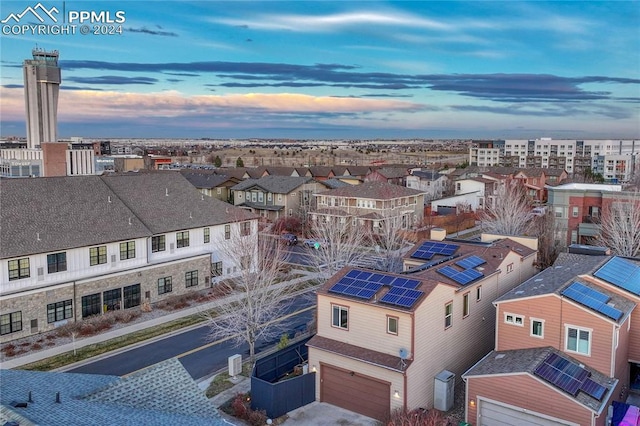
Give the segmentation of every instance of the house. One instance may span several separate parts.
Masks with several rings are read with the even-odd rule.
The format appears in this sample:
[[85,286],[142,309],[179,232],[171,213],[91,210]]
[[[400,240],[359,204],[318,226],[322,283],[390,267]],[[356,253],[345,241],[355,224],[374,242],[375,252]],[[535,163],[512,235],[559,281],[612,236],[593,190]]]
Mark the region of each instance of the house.
[[311,219],[328,221],[332,219],[339,220],[343,223],[349,220],[353,222],[358,221],[360,226],[368,230],[374,230],[381,227],[381,221],[388,218],[399,218],[402,222],[402,228],[406,229],[412,226],[421,224],[424,216],[424,194],[420,191],[383,182],[365,182],[359,185],[350,185],[324,191],[314,194],[316,201],[316,208],[311,213]]
[[531,168],[527,168],[516,171],[513,175],[513,178],[524,186],[526,193],[530,200],[535,203],[545,203],[547,200],[547,193],[546,186],[547,182],[556,185],[566,179],[567,179],[568,175],[565,170],[553,169]]
[[422,191],[425,193],[425,199],[428,201],[442,197],[443,193],[445,190],[448,180],[446,176],[434,170],[428,170],[412,169],[410,173],[406,178],[406,187]]
[[365,181],[370,181],[385,182],[396,185],[405,186],[406,184],[406,177],[409,173],[407,167],[383,167],[370,171],[365,177]]
[[322,184],[310,177],[276,176],[267,175],[257,179],[246,179],[231,188],[234,205],[246,209],[267,219],[273,221],[281,217],[294,216],[299,216],[308,211],[312,207],[313,194],[325,188]]
[[434,380],[442,371],[449,371],[458,376],[482,357],[494,345],[494,312],[492,301],[534,274],[536,251],[509,239],[486,244],[423,240],[410,252],[403,274],[387,273],[349,266],[344,267],[321,287],[317,294],[317,333],[308,343],[310,368],[316,372],[316,399],[382,420],[394,409],[430,408],[439,403],[439,396],[434,395]]
[[4,385],[0,397],[0,417],[4,425],[34,425],[38,424],[77,425],[150,424],[157,425],[222,426],[227,424],[178,360],[174,358],[122,378],[117,376],[20,370],[0,370],[0,382]]
[[466,419],[473,424],[492,424],[505,416],[514,424],[608,425],[608,408],[613,401],[625,401],[630,387],[640,387],[634,380],[640,371],[637,364],[640,359],[640,327],[636,326],[633,313],[640,299],[640,260],[602,255],[594,250],[594,255],[562,253],[554,265],[538,274],[496,300],[496,337],[494,350],[464,374],[466,382]]
[[181,170],[180,173],[194,186],[205,195],[227,202],[231,202],[231,193],[230,188],[240,182],[240,179],[230,176],[222,174],[218,174],[213,171],[204,171],[190,170]]
[[179,172],[149,172],[110,176],[88,176],[27,179],[3,179],[0,185],[0,300],[0,342],[21,338],[111,310],[137,308],[144,302],[154,303],[172,296],[197,291],[210,286],[217,278],[237,274],[236,259],[230,259],[226,249],[235,234],[256,235],[258,219],[243,210],[199,193]]

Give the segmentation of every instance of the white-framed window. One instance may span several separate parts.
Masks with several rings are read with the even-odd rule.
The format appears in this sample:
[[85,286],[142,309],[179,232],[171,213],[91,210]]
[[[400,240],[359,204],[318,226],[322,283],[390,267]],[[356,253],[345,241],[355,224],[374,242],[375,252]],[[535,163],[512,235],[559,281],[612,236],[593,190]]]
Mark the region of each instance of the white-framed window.
[[520,326],[524,326],[524,316],[510,313],[504,313],[504,323]]
[[577,353],[589,356],[590,352],[591,338],[592,330],[574,326],[566,325],[565,349],[569,352]]
[[398,323],[399,321],[398,317],[391,316],[387,316],[387,333],[390,334],[397,335],[398,333]]
[[577,206],[573,206],[572,209],[572,217],[577,218],[579,214],[579,207]]
[[535,318],[530,318],[530,324],[531,328],[530,330],[530,334],[532,337],[543,338],[544,336],[544,320]]
[[222,192],[222,189],[220,188],[216,188],[217,193],[219,196]]
[[348,330],[348,308],[343,306],[336,305],[332,305],[332,326],[338,328]]
[[477,302],[481,301],[482,295],[482,287],[481,285],[476,288],[476,302]]
[[278,194],[278,201],[282,201],[282,194]]
[[513,271],[513,267],[514,267],[513,263],[511,263],[507,265],[506,272],[507,274],[512,272]]
[[469,315],[470,311],[469,297],[469,293],[468,292],[463,295],[463,318],[467,317]]
[[449,302],[445,304],[445,319],[444,323],[445,329],[446,329],[452,326],[453,310],[453,302]]

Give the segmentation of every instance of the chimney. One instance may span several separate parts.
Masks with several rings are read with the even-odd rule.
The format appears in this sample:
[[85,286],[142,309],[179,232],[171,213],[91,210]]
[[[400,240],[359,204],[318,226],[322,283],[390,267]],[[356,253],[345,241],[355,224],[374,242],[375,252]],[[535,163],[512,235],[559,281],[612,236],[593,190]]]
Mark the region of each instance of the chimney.
[[436,241],[443,241],[446,237],[446,230],[442,228],[432,228],[430,231],[430,239]]

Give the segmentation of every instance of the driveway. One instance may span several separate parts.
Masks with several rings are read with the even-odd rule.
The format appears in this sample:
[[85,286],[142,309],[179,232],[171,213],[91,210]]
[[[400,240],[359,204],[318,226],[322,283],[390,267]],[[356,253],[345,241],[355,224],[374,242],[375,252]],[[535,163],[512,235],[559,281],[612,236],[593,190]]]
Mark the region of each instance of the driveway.
[[334,426],[338,425],[343,426],[376,426],[381,424],[374,419],[325,403],[316,401],[287,413],[289,417],[284,423],[285,426]]

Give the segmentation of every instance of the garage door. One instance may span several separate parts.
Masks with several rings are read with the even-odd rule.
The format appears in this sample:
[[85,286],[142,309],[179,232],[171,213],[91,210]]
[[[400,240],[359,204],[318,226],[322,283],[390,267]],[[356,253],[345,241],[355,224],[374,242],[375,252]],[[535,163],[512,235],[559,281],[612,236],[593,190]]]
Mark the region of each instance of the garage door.
[[478,426],[506,426],[521,425],[544,426],[575,425],[572,423],[563,421],[559,419],[555,419],[539,414],[514,407],[509,407],[498,403],[481,400],[479,402],[479,411],[480,417],[478,420]]
[[322,364],[321,369],[321,389],[320,397],[321,401],[344,408],[375,419],[382,420],[389,416],[390,410],[390,384],[354,372]]

